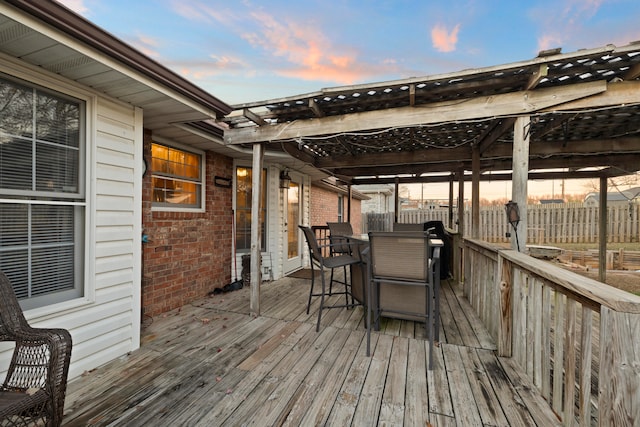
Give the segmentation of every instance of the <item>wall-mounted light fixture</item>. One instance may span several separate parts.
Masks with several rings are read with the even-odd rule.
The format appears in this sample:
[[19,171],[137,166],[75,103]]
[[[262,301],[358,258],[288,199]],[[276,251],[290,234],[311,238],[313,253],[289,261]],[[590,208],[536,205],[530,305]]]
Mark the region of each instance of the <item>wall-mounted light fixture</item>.
[[287,189],[290,187],[291,179],[288,173],[288,169],[286,168],[280,172],[280,177],[279,175],[280,183],[280,188],[283,189]]
[[515,233],[517,249],[520,252],[519,245],[517,229],[518,224],[520,221],[520,215],[518,206],[516,202],[510,200],[509,202],[505,204],[506,213],[507,219],[509,223],[513,228]]

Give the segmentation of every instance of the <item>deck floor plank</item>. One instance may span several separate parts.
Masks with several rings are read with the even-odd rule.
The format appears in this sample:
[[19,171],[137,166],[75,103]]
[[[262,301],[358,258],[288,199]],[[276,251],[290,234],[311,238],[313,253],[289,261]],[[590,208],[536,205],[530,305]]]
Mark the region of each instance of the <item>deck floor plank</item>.
[[[394,341],[394,337],[383,333],[379,338],[378,342],[371,355],[371,361],[362,389],[359,394],[359,398],[355,397],[357,403],[353,417],[352,425],[356,426],[377,425],[379,416],[387,373]],[[334,424],[337,425],[348,425],[346,424]]]
[[410,339],[407,366],[405,405],[404,422],[404,426],[427,426],[429,421],[429,395],[427,383],[427,355],[425,345],[423,341],[415,340]]
[[396,426],[403,425],[404,421],[405,405],[405,394],[407,378],[407,371],[409,340],[404,337],[394,337],[393,346],[389,362],[380,411],[379,422],[379,426]]
[[[264,284],[261,290],[261,316],[255,317],[249,314],[249,288],[206,297],[182,308],[152,319],[144,318],[140,349],[69,382],[63,426],[125,426],[172,425],[178,426],[265,425],[282,426],[332,425],[374,426],[557,425],[552,410],[511,361],[496,357],[494,344],[461,294],[446,281],[442,284],[440,342],[434,349],[434,370],[427,370],[428,348],[423,325],[414,322],[382,318],[379,330],[371,333],[372,356],[366,357],[365,309],[361,307],[324,310],[319,334],[315,331],[319,302],[315,297],[310,312],[306,314],[309,280],[286,278]],[[330,304],[343,300],[343,296],[335,295],[328,299]]]
[[474,425],[481,426],[482,422],[471,386],[467,379],[466,370],[460,352],[460,346],[455,346],[447,344],[442,344],[442,347],[446,365],[446,369],[451,391],[451,395],[455,417],[457,421],[460,425],[466,425],[470,426]]

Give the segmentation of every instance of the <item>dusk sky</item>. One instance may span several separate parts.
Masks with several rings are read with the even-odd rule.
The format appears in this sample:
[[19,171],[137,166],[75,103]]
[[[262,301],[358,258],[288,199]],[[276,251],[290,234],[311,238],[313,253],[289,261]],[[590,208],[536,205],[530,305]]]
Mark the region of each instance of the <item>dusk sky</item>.
[[61,3],[229,104],[264,100],[316,91],[322,88],[445,73],[532,59],[541,50],[560,47],[566,52],[612,44],[620,46],[640,39],[640,0],[578,0],[510,1],[406,0],[286,0],[257,1],[245,0],[65,0]]
[[610,44],[621,46],[640,39],[640,0],[548,0],[524,2],[520,1],[428,0],[287,0],[256,1],[246,0],[61,0],[62,4],[229,104],[266,100],[317,91],[323,88],[453,72],[465,69],[497,65],[532,59],[542,50],[561,47],[563,53]]

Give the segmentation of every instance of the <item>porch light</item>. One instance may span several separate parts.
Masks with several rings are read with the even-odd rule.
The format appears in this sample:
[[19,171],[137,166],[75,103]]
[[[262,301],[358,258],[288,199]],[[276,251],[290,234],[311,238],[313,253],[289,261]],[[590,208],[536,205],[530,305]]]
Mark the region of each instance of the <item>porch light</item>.
[[506,210],[506,213],[508,221],[515,229],[520,221],[520,217],[519,210],[517,203],[510,200],[505,206]]
[[[507,219],[509,223],[513,228],[515,233],[517,250],[520,251],[519,246],[518,236],[517,229],[518,224],[520,221],[520,215],[518,206],[516,202],[511,200],[505,204],[506,213]],[[507,233],[507,237],[510,237],[509,233]]]
[[285,168],[285,169],[280,172],[280,178],[279,176],[280,182],[280,188],[283,189],[287,189],[290,187],[291,179],[288,173],[288,169]]

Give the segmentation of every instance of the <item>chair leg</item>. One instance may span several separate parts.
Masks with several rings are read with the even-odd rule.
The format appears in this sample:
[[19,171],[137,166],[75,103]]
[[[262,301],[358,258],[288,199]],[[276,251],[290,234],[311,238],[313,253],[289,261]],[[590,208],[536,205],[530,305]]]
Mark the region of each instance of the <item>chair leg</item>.
[[328,296],[329,295],[330,297],[333,293],[332,290],[332,286],[334,279],[334,269],[331,269],[330,277],[329,290]]
[[318,318],[316,328],[316,332],[319,332],[321,320],[322,311],[324,307],[325,289],[325,282],[324,273],[322,269],[321,270],[322,274],[321,281],[321,288],[322,286],[320,297],[320,305],[318,311]]
[[[439,342],[440,322],[439,310],[440,304],[440,279],[438,275],[434,279],[435,308],[434,320],[435,324],[435,338],[436,342]],[[435,273],[439,275],[439,271]]]
[[349,290],[349,286],[350,280],[348,283],[347,278],[347,266],[343,266],[343,272],[344,276],[343,281],[344,279],[345,293],[345,301],[346,309],[349,309],[349,298],[348,298],[350,293]]
[[311,268],[311,285],[310,289],[309,296],[306,313],[309,314],[310,310],[310,307],[313,294],[315,278],[315,271],[312,263]]
[[434,318],[435,314],[434,300],[435,301],[433,293],[434,289],[431,287],[427,287],[428,301],[429,302],[427,324],[428,322],[429,346],[429,358],[428,369],[431,370],[433,369],[434,350],[433,350],[436,331],[434,330],[435,320]]

